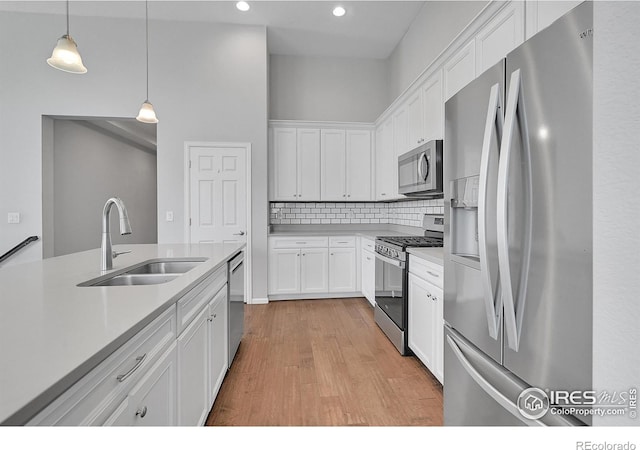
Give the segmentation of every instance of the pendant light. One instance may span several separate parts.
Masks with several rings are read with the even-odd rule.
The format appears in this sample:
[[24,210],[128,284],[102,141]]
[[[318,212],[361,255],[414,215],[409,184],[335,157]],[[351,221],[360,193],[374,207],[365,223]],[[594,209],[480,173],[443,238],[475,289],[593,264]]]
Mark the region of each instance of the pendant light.
[[59,38],[50,58],[46,60],[50,66],[69,73],[83,74],[87,72],[87,68],[83,65],[81,57],[78,52],[76,43],[69,34],[69,0],[66,1],[66,20],[67,25],[66,34]]
[[159,123],[152,104],[148,101],[149,79],[149,48],[148,41],[149,43],[148,22],[148,0],[145,0],[146,18],[145,16],[146,40],[146,98],[141,107],[136,120],[145,123]]

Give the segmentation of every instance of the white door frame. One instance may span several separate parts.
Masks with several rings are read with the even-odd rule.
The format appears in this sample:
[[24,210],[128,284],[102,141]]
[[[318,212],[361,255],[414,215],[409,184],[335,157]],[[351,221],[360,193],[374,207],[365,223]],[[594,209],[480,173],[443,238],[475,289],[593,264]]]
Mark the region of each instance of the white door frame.
[[251,143],[245,142],[214,142],[192,141],[185,141],[184,146],[184,231],[184,238],[186,243],[191,243],[191,228],[189,222],[191,216],[190,167],[190,163],[191,147],[233,148],[243,149],[245,151],[246,171],[246,225],[247,229],[246,236],[245,261],[245,293],[246,303],[252,304],[252,261],[251,240],[252,242],[251,223],[252,196],[251,185]]

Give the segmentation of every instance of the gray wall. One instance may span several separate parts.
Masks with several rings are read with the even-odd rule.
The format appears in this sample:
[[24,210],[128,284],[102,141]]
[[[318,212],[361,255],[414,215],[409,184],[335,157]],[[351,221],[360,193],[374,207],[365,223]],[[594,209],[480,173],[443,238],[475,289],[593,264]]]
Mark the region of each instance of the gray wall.
[[[254,297],[266,298],[267,286],[266,261],[268,209],[267,192],[267,58],[266,31],[265,27],[151,20],[149,26],[149,95],[158,115],[158,239],[161,243],[184,242],[184,141],[236,141],[252,143],[252,198],[253,279]],[[0,220],[0,248],[10,248],[30,234],[41,235],[43,230],[42,131],[42,116],[135,117],[145,96],[145,29],[143,20],[82,17],[74,20],[72,34],[78,45],[88,72],[84,75],[74,75],[55,70],[46,64],[56,40],[64,30],[64,16],[0,12],[0,60],[12,62],[0,64],[0,219],[11,211],[21,211],[23,220],[20,225],[7,225],[6,220]],[[43,250],[41,243],[35,243],[13,258],[13,263],[41,259]],[[175,212],[175,222],[163,221],[167,209]]]
[[487,1],[427,1],[416,17],[405,35],[389,57],[389,97],[392,101],[399,96],[445,48],[488,3]]
[[[640,54],[637,49],[640,38],[640,2],[594,2],[594,206],[593,210],[594,254],[593,280],[594,286],[593,347],[594,371],[594,389],[621,392],[633,387],[640,388],[640,352],[637,345],[640,340],[640,304],[638,300],[640,289],[640,209],[637,195],[640,191],[640,179],[637,172],[640,165],[640,134],[637,127],[640,114]],[[594,417],[594,425],[639,425],[638,419],[632,420],[628,415],[623,417]]]
[[373,122],[392,101],[388,96],[388,73],[386,60],[355,58],[311,57],[280,55],[270,55],[270,119],[293,120],[364,122]]
[[127,236],[119,235],[117,208],[112,208],[111,225],[113,243],[145,244],[157,242],[157,195],[156,154],[143,150],[71,120],[54,120],[53,171],[53,217],[54,256],[78,252],[99,247],[101,242],[101,220],[104,203],[109,197],[116,196],[122,198],[127,208],[133,233]]

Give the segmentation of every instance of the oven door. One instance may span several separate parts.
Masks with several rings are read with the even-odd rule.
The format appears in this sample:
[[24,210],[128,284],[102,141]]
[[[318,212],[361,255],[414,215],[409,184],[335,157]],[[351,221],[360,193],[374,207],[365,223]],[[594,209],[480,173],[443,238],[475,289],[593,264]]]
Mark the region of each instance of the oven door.
[[407,318],[406,315],[407,304],[405,296],[406,288],[405,263],[387,257],[380,254],[376,253],[376,285],[375,300],[378,308],[386,314],[402,332],[406,329]]

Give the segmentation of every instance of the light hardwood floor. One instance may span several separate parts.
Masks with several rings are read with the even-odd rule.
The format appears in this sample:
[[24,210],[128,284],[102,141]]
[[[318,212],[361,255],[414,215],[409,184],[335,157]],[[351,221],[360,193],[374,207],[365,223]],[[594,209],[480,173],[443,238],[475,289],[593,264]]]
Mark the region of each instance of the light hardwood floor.
[[402,357],[374,322],[372,309],[364,298],[272,302],[266,305],[245,305],[245,333],[234,362],[226,378],[206,423],[212,425],[268,426],[278,425],[322,426],[335,425],[409,426],[442,425],[442,386],[415,357]]

